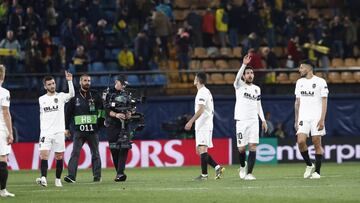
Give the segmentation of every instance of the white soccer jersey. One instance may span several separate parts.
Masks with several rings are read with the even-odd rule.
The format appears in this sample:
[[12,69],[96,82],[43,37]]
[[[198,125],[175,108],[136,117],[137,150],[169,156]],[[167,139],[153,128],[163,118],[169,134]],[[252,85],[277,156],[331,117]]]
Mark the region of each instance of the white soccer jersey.
[[8,130],[4,119],[2,107],[10,107],[10,92],[6,89],[2,87],[0,87],[0,119],[0,130],[8,131],[6,130]]
[[304,120],[309,120],[320,119],[322,111],[322,98],[327,97],[329,92],[326,81],[322,78],[318,77],[314,75],[311,79],[301,78],[297,80],[296,85],[295,92],[296,98],[300,98],[299,116],[298,119],[299,121]]
[[237,75],[237,77],[234,83],[234,85],[236,93],[236,102],[234,112],[234,119],[239,121],[259,119],[258,118],[259,115],[262,121],[263,120],[263,114],[260,100],[261,98],[261,89],[257,85],[251,84],[249,85],[244,82],[241,78],[243,74],[244,70],[246,66],[242,65]]
[[213,125],[214,107],[213,98],[211,92],[204,86],[198,90],[195,100],[195,111],[196,113],[199,109],[199,105],[205,105],[205,109],[203,113],[201,115],[195,122],[195,130],[213,130]]
[[67,102],[74,96],[74,91],[73,84],[69,82],[69,93],[62,93],[64,92],[57,93],[53,94],[55,95],[50,96],[46,94],[39,98],[40,112],[40,121],[41,137],[55,134],[61,132],[65,132],[65,124],[64,107]]

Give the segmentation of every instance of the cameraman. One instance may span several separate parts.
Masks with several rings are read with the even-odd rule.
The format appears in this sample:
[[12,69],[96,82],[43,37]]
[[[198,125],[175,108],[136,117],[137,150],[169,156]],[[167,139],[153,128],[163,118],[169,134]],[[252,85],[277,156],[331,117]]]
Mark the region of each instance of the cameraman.
[[104,106],[106,117],[105,125],[107,128],[107,134],[108,138],[109,146],[111,152],[114,165],[117,172],[116,178],[113,180],[117,182],[126,180],[127,176],[124,174],[125,166],[128,154],[128,150],[131,149],[131,145],[129,123],[133,112],[131,108],[127,108],[128,104],[129,93],[125,91],[125,87],[127,83],[125,75],[118,75],[115,82],[115,87],[108,90],[104,99]]

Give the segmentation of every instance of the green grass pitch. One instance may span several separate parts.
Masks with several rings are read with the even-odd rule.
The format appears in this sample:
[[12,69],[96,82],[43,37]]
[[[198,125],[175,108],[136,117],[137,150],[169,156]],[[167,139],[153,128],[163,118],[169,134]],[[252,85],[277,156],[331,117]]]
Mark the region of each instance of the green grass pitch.
[[[312,202],[316,203],[325,202],[360,202],[360,163],[351,163],[337,164],[323,163],[322,172],[322,178],[318,180],[303,179],[304,164],[259,165],[255,166],[254,174],[258,180],[249,182],[240,180],[238,174],[238,166],[225,166],[226,170],[223,178],[219,180],[213,180],[214,170],[209,168],[209,180],[198,182],[191,180],[200,174],[200,167],[160,168],[127,169],[128,181],[120,183],[114,183],[115,171],[110,169],[103,170],[103,179],[101,183],[93,183],[91,170],[79,170],[76,184],[69,184],[63,181],[64,188],[55,188],[54,183],[55,171],[48,171],[48,187],[44,188],[35,184],[35,179],[38,175],[39,171],[9,171],[8,190],[16,194],[16,198],[0,198],[4,202],[32,202],[36,203],[45,202],[53,203],[62,202],[70,203],[75,202],[102,202],[106,203],[115,202],[184,202],[188,203],[193,202],[272,202],[276,203],[285,202]],[[68,174],[65,169],[62,176]]]

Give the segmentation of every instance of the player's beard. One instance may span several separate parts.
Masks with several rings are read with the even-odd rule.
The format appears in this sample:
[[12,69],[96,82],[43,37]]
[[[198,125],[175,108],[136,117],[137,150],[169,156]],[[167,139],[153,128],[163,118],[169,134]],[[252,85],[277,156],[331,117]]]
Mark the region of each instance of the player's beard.
[[49,88],[48,87],[47,92],[52,94],[55,93],[55,88]]
[[81,86],[82,89],[86,91],[88,91],[90,87],[90,85],[89,84],[85,84]]
[[252,84],[253,80],[253,78],[249,78],[245,80],[245,83],[248,84]]
[[305,73],[300,73],[300,76],[305,78],[306,77],[307,77],[308,72],[303,72]]

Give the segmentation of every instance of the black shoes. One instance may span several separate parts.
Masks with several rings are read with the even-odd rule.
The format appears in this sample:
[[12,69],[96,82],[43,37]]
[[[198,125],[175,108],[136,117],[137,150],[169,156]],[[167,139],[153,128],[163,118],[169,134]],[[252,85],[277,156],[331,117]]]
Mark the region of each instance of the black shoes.
[[125,174],[118,174],[114,180],[116,182],[121,182],[126,181],[127,177]]

